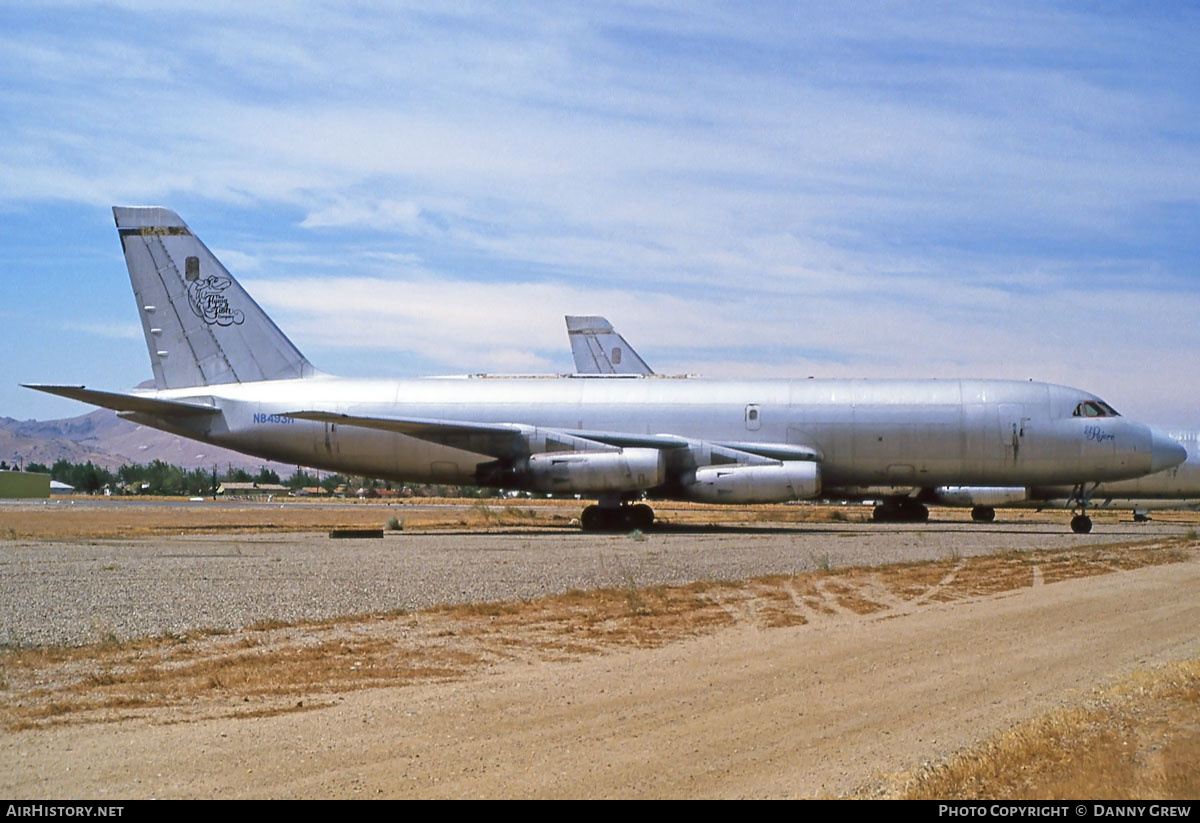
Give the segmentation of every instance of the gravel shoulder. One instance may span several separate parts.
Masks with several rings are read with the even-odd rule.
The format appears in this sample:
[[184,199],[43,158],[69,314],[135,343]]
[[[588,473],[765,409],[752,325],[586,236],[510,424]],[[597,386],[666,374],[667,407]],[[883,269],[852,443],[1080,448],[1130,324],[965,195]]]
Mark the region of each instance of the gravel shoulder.
[[382,540],[330,540],[325,533],[191,534],[130,539],[0,540],[0,646],[75,645],[205,629],[237,630],[256,623],[327,619],[347,615],[419,609],[441,604],[532,599],[576,589],[629,588],[707,580],[728,580],[850,566],[871,566],[1038,549],[1056,549],[1185,534],[1188,527],[1180,524],[1111,522],[1087,536],[1072,535],[1058,519],[993,525],[947,522],[911,527],[845,523],[731,525],[653,532],[634,540],[626,535],[588,535],[574,529],[518,528],[467,531],[390,533]]

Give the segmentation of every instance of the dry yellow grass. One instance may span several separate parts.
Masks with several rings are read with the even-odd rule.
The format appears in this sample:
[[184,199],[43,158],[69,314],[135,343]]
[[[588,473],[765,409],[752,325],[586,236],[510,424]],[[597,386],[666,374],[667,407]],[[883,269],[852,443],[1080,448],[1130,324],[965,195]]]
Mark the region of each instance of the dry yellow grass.
[[[74,505],[71,498],[63,498],[44,505],[28,505],[0,510],[0,539],[38,539],[121,538],[188,533],[250,533],[323,531],[338,527],[382,527],[394,516],[406,530],[431,530],[569,526],[589,501],[559,500],[481,500],[418,498],[404,502],[304,500],[282,499],[271,502],[213,503],[209,500],[165,506],[144,498],[117,498],[102,506]],[[680,525],[706,525],[714,522],[743,523],[754,521],[789,522],[818,522],[850,518],[865,521],[867,514],[846,515],[840,507],[798,507],[768,506],[729,508],[687,504],[660,504],[657,508],[661,519]]]
[[[561,500],[483,500],[416,498],[401,502],[339,500],[306,501],[288,498],[271,502],[215,503],[208,500],[165,506],[144,498],[116,498],[101,506],[78,505],[70,498],[62,498],[43,505],[26,505],[0,510],[0,539],[106,539],[189,533],[248,533],[324,531],[335,527],[383,527],[393,516],[407,530],[440,530],[570,526],[589,501]],[[753,522],[861,522],[869,519],[869,511],[863,507],[801,506],[754,506],[733,508],[681,503],[660,503],[655,505],[661,521],[676,525],[743,524]]]
[[1024,724],[975,749],[915,776],[901,796],[910,799],[1194,799],[1200,796],[1200,660],[1191,660],[1155,671],[1139,673],[1093,699],[1087,706],[1066,708]]
[[[0,539],[106,539],[189,533],[251,533],[325,531],[334,528],[381,528],[394,516],[405,530],[503,529],[571,527],[588,501],[562,500],[482,500],[415,498],[400,502],[342,500],[307,501],[288,498],[271,502],[213,503],[207,500],[183,505],[162,506],[142,498],[116,498],[102,506],[72,505],[72,498],[62,498],[43,505],[24,505],[0,509]],[[861,523],[870,521],[870,506],[796,505],[751,505],[736,507],[660,501],[653,504],[660,523],[669,528],[709,527],[716,525],[749,526],[754,524]],[[1026,510],[1004,510],[1004,523],[1041,522],[1060,517],[1065,524],[1066,513],[1042,513]],[[938,508],[931,516],[942,522],[970,522],[967,510]],[[1200,512],[1175,512],[1159,514],[1155,519],[1200,525]],[[1097,522],[1114,522],[1129,515],[1124,512],[1093,512]]]
[[[532,525],[543,527],[566,526],[578,515],[579,505],[576,501],[536,501],[536,507],[525,501],[490,501],[477,503],[461,500],[422,499],[413,503],[393,503],[348,501],[316,503],[294,500],[237,504],[212,504],[209,500],[186,505],[148,505],[145,500],[130,497],[102,506],[73,505],[67,499],[45,505],[0,510],[0,539],[39,539],[120,538],[189,533],[248,533],[325,531],[334,528],[382,528],[394,516],[407,529],[442,529]],[[437,503],[445,508],[423,508]]]

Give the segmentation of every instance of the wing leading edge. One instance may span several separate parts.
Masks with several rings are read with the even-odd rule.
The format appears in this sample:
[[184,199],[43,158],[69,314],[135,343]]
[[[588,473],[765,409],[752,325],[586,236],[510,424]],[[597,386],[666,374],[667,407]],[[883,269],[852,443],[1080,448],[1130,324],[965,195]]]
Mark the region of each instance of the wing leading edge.
[[515,423],[487,423],[417,418],[351,415],[313,410],[285,412],[286,417],[400,433],[431,442],[501,459],[526,458],[535,454],[559,452],[615,452],[624,449],[649,449],[689,455],[693,466],[715,465],[773,465],[788,461],[821,462],[822,452],[810,446],[777,443],[711,442],[669,434],[646,435],[618,432],[555,429]]

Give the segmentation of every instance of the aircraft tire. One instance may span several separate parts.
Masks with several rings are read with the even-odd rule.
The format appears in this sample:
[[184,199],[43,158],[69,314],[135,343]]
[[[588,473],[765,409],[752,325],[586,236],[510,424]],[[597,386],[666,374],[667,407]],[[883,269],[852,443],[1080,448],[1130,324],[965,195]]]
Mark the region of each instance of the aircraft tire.
[[876,506],[872,513],[872,521],[878,523],[920,523],[927,522],[929,517],[929,511],[926,506],[915,501],[906,500],[898,503],[894,502],[886,502]]
[[995,519],[995,509],[990,506],[974,506],[971,511],[972,520],[979,522],[993,522]]
[[627,517],[631,528],[645,531],[652,527],[654,522],[655,516],[653,510],[649,505],[643,504],[637,504],[630,507],[627,512]]
[[1073,517],[1071,521],[1071,528],[1074,533],[1079,534],[1085,534],[1090,533],[1092,526],[1092,521],[1090,517],[1086,515],[1081,514]]
[[582,531],[599,531],[603,530],[607,527],[608,519],[605,515],[605,511],[597,505],[588,505],[582,512],[580,518],[580,523]]

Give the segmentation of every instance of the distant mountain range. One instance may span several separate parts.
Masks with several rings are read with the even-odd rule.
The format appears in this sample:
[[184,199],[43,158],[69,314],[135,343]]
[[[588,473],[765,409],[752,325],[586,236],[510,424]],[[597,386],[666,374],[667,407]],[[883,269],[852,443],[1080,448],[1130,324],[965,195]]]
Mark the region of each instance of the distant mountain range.
[[286,479],[297,467],[264,460],[173,435],[121,419],[113,411],[101,409],[76,417],[44,421],[28,420],[22,421],[0,416],[0,460],[19,465],[35,462],[49,466],[61,459],[78,463],[89,461],[113,471],[124,463],[148,463],[156,459],[187,468],[239,468],[255,473],[264,465]]

